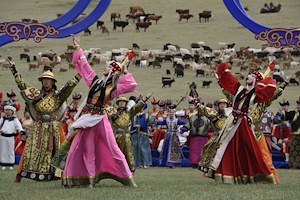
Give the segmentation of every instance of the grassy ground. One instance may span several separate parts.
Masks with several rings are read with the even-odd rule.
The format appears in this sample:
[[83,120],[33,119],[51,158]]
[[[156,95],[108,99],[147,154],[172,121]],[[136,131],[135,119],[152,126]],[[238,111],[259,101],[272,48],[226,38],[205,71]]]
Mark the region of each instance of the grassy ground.
[[148,169],[137,169],[135,176],[135,180],[138,186],[136,189],[126,187],[115,181],[109,179],[100,181],[95,188],[79,188],[65,189],[61,186],[61,182],[57,181],[46,183],[41,183],[23,179],[20,184],[16,184],[12,183],[15,175],[15,171],[0,171],[0,199],[12,199],[16,200],[23,199],[53,199],[51,200],[60,199],[72,200],[87,199],[121,199],[125,200],[146,199],[156,199],[167,200],[172,199],[176,200],[183,199],[187,200],[194,199],[284,199],[297,199],[299,196],[299,182],[300,170],[293,170],[279,169],[278,172],[281,183],[280,185],[257,184],[255,185],[231,185],[215,184],[212,179],[204,178],[199,170],[188,168],[177,168],[173,169],[158,167],[151,167]]

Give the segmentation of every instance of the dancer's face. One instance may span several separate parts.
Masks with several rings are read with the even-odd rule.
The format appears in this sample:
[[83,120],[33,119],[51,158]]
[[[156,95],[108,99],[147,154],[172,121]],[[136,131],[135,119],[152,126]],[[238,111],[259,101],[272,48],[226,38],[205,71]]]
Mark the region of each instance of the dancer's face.
[[175,111],[171,109],[169,112],[169,114],[170,118],[175,117]]
[[283,105],[285,106],[282,106],[282,110],[287,111],[288,111],[288,107],[289,108],[287,105]]
[[108,76],[110,71],[112,68],[110,67],[105,67],[103,71],[103,75],[106,76]]
[[119,108],[125,108],[126,107],[126,103],[128,102],[124,101],[119,101],[118,104]]
[[46,91],[50,91],[48,90],[52,89],[53,83],[54,85],[54,80],[50,78],[43,78],[42,80],[42,84]]
[[153,104],[153,108],[155,111],[158,107],[158,105],[157,104]]
[[252,86],[253,85],[255,81],[255,77],[254,76],[250,74],[250,75],[247,76],[246,83],[248,86]]
[[193,104],[189,104],[189,110],[192,111],[195,109],[195,105]]
[[219,104],[219,109],[223,109],[228,107],[227,104],[228,103],[222,102],[220,103]]
[[9,109],[6,109],[4,110],[6,117],[11,117],[13,115],[13,111]]

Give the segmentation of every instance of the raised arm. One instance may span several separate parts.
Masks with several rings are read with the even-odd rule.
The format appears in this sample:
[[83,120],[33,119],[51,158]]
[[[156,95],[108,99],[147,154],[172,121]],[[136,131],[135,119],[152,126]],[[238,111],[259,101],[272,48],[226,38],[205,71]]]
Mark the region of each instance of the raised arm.
[[203,115],[209,119],[210,120],[211,120],[217,116],[218,114],[219,113],[215,110],[208,107],[206,107],[203,105],[199,103],[197,103],[196,107],[199,113]]
[[73,36],[73,43],[75,47],[75,51],[73,53],[73,58],[72,62],[75,67],[77,71],[84,79],[86,84],[90,87],[94,78],[96,75],[95,71],[92,69],[87,60],[87,59],[83,53],[83,51],[80,47],[79,45],[80,41],[80,37],[78,36],[77,38],[75,35],[71,35]]
[[283,91],[288,84],[288,82],[284,82],[280,83],[279,87],[277,87],[275,92],[273,96],[270,100],[265,103],[266,107],[269,107],[272,103],[272,102],[278,98],[278,97],[282,95]]
[[74,48],[80,48],[75,51],[74,50],[73,56],[73,60],[72,62],[74,66],[75,66],[78,73],[82,76],[85,81],[86,85],[90,87],[93,80],[96,75],[95,71],[92,69],[87,60],[87,59],[83,53],[83,50],[78,46]]
[[234,95],[235,95],[240,85],[241,85],[239,81],[233,76],[228,68],[228,64],[227,62],[223,62],[218,66],[217,75],[220,86],[230,93]]
[[70,96],[72,92],[75,87],[79,82],[81,78],[80,74],[76,74],[73,78],[66,83],[58,92],[59,92],[58,97],[59,95],[59,100],[61,100],[63,102]]
[[120,77],[119,82],[116,87],[116,90],[113,91],[111,95],[113,97],[119,96],[119,95],[132,92],[136,90],[137,84],[132,75],[132,74],[127,71],[128,65],[130,61],[131,61],[135,54],[133,51],[130,51],[126,56],[124,60],[121,65],[122,65],[123,70],[122,68],[121,74],[125,74]]
[[211,109],[202,105],[202,103],[197,102],[196,99],[195,99],[191,97],[189,97],[189,101],[193,102],[193,103],[195,106],[197,110],[201,115],[205,116],[211,120],[211,119],[215,118],[218,114],[218,112],[213,109]]
[[17,84],[20,90],[22,91],[26,89],[31,87],[27,82],[26,83],[20,74],[19,74],[17,70],[14,62],[12,62],[8,57],[7,60],[10,64],[10,69],[15,79],[15,81]]
[[129,112],[130,112],[130,116],[133,118],[135,115],[143,110],[144,106],[152,94],[153,93],[150,93],[148,94],[144,97],[143,97],[141,101],[139,101],[136,105],[131,108]]

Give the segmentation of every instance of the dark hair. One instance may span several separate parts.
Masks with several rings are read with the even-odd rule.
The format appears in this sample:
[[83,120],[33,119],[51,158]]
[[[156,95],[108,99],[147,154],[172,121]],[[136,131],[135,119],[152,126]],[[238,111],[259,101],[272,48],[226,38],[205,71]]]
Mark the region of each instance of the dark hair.
[[136,101],[137,98],[134,96],[130,96],[129,99],[130,100]]
[[51,71],[52,73],[52,68],[48,66],[44,66],[43,71],[43,72],[47,71]]

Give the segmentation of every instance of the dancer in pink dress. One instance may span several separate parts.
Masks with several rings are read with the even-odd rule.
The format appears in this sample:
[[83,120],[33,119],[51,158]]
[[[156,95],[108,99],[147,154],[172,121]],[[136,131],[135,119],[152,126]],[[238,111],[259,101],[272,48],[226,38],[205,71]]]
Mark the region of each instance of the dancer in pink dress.
[[99,78],[90,66],[79,45],[79,37],[73,36],[73,42],[76,49],[73,54],[73,63],[77,71],[84,78],[85,82],[89,87],[89,91],[86,103],[79,118],[74,122],[69,131],[75,137],[71,140],[65,140],[71,144],[62,177],[63,185],[68,187],[73,186],[84,186],[94,187],[100,180],[108,178],[113,179],[127,186],[136,187],[132,174],[129,168],[124,155],[121,151],[116,142],[112,128],[109,121],[105,107],[111,99],[121,94],[132,92],[136,89],[137,85],[132,75],[127,70],[127,65],[134,55],[133,51],[128,53],[125,60],[122,64],[113,61],[109,66],[104,69],[102,78]]

